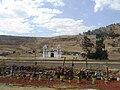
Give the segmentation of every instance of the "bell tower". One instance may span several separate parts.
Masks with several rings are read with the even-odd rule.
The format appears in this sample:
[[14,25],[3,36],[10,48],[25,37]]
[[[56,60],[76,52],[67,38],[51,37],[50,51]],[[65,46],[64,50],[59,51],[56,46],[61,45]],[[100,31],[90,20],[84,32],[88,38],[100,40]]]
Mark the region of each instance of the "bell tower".
[[48,50],[47,45],[44,45],[43,50],[43,58],[47,58],[48,56]]
[[57,47],[57,58],[61,58],[61,48],[60,43]]

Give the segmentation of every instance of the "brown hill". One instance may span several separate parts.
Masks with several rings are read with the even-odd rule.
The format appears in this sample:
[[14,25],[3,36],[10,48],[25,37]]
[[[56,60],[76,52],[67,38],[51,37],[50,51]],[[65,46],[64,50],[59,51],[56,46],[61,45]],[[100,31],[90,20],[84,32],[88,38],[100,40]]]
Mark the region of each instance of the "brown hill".
[[[11,53],[16,52],[28,52],[26,51],[30,52],[34,50],[37,50],[37,52],[42,52],[42,49],[45,44],[48,45],[49,48],[56,48],[58,44],[60,44],[63,52],[81,52],[83,51],[81,46],[80,46],[83,36],[84,35],[77,35],[65,36],[49,37],[45,38],[47,37],[26,37],[10,36],[5,36],[1,35],[0,38],[0,53],[7,52]],[[112,59],[116,59],[120,60],[120,24],[114,24],[104,27],[91,31],[86,32],[85,34],[87,34],[89,38],[91,38],[92,41],[95,45],[96,35],[98,35],[99,34],[105,36],[105,42],[107,51],[108,49],[109,54],[109,58]]]

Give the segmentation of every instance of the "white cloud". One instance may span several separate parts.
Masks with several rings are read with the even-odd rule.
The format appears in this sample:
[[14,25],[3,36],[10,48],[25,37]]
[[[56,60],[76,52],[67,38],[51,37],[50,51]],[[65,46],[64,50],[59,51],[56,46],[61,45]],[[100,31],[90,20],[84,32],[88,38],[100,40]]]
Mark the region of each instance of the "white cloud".
[[120,10],[120,0],[95,0],[95,4],[96,4],[94,8],[95,13],[96,12],[100,10],[102,10],[106,7],[107,7],[113,10]]
[[58,18],[54,18],[50,20],[49,21],[42,25],[42,27],[46,27],[50,30],[54,31],[56,32],[52,35],[72,35],[77,34],[83,32],[84,32],[90,28],[88,26],[87,28],[84,24],[83,26],[83,20],[76,20],[68,18],[60,18],[62,19]]
[[57,9],[53,9],[45,8],[40,8],[39,11],[43,13],[47,13],[54,14],[61,14],[63,12]]
[[22,21],[25,21],[21,18],[17,18],[13,19],[5,18],[7,19],[0,19],[0,31],[12,32],[19,33],[28,33],[33,29],[29,27],[29,23],[25,22]]
[[12,33],[13,32],[21,34],[22,33],[29,33],[33,31],[34,27],[32,29],[33,24],[30,24],[29,21],[31,19],[25,19],[30,17],[33,16],[37,17],[35,18],[34,18],[32,22],[34,23],[38,23],[40,20],[41,24],[42,24],[46,22],[50,19],[58,14],[60,14],[63,12],[57,9],[43,8],[42,7],[46,1],[47,2],[48,2],[54,5],[55,6],[62,6],[65,4],[61,1],[63,0],[51,0],[53,1],[47,0],[2,0],[0,4],[0,32],[8,32]]
[[120,0],[115,0],[115,1],[110,3],[112,3],[110,6],[110,8],[116,10],[120,10]]
[[56,9],[42,8],[40,10],[39,8],[40,15],[37,17],[33,19],[33,23],[40,24],[38,25],[43,26],[43,24],[44,24],[50,21],[51,19],[52,18],[58,14],[61,14],[63,12],[61,11]]
[[[87,31],[90,27],[85,26],[83,20],[76,20],[69,18],[56,18],[55,16],[64,12],[55,8],[58,6],[63,6],[65,5],[63,1],[64,0],[14,0],[2,0],[2,2],[0,6],[0,32],[15,33],[17,33],[17,35],[25,35],[27,33],[33,35],[31,34],[35,34],[31,32],[35,32],[34,29],[34,25],[38,25],[36,26],[47,28],[47,29],[56,32],[52,35],[72,35],[80,33]],[[56,7],[52,9],[48,8],[43,8],[44,2],[46,2],[50,3]],[[33,16],[34,18],[30,20],[30,17]],[[42,31],[38,31],[36,32],[40,32]]]
[[64,6],[65,5],[63,1],[62,3],[62,0],[47,0],[47,1],[52,3],[53,5],[58,6]]
[[33,19],[33,23],[38,24],[40,25],[38,26],[40,26],[46,23],[54,16],[56,15],[52,14],[41,14],[40,16]]

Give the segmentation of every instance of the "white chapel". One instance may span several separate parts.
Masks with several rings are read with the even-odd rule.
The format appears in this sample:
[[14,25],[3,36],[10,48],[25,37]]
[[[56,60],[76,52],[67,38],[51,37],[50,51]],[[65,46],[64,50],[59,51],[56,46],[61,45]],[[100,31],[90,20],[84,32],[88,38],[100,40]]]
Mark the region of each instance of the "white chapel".
[[61,58],[61,46],[59,45],[55,48],[57,49],[51,48],[51,49],[47,47],[49,46],[45,45],[43,47],[43,58]]

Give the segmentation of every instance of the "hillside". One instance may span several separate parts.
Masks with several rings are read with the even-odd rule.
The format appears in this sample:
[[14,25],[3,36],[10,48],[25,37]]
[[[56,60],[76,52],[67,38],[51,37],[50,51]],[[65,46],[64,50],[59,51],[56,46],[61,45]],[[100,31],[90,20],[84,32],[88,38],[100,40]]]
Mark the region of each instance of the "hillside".
[[[17,50],[22,50],[21,46],[25,46],[26,44],[29,45],[29,47],[32,45],[32,43],[35,43],[36,42],[36,38],[33,38],[33,37],[31,38],[32,37],[4,36],[4,35],[2,35],[0,36],[0,50],[8,50],[9,51],[9,50],[16,50],[17,49]],[[31,43],[31,42],[33,42]]]
[[109,54],[109,58],[112,59],[119,59],[120,61],[120,55],[119,57],[120,53],[120,23],[116,23],[118,24],[112,24],[108,26],[99,28],[100,29],[96,29],[91,31],[85,32],[86,35],[96,35],[96,38],[100,36],[104,37],[105,39],[105,43],[104,41],[107,50]]
[[[65,36],[49,37],[51,38],[45,37],[26,37],[10,36],[5,36],[1,35],[0,38],[0,54],[3,53],[7,52],[11,53],[16,52],[24,53],[27,52],[33,52],[31,51],[36,50],[38,54],[39,53],[42,52],[42,49],[45,44],[48,45],[49,48],[56,48],[58,44],[60,44],[63,52],[67,52],[67,53],[71,54],[71,52],[83,52],[82,47],[80,47],[81,42],[83,37],[83,35],[77,35]],[[120,55],[119,57],[120,53],[120,24],[114,24],[104,27],[91,31],[86,32],[85,35],[86,33],[88,37],[91,38],[92,41],[95,45],[96,36],[103,35],[104,38],[105,36],[105,41],[106,49],[108,50],[109,54],[109,58],[112,59],[116,59],[120,60]]]
[[115,38],[120,36],[120,23],[116,23],[118,24],[112,24],[105,27],[101,27],[97,29],[90,31],[90,29],[87,33],[86,31],[85,34],[90,35],[100,35],[104,37],[108,37]]
[[74,44],[77,42],[77,37],[76,35],[74,36],[67,36],[53,37],[49,38],[35,37],[24,37],[8,36],[0,36],[0,50],[5,51],[10,51],[14,50],[21,51],[25,51],[29,50],[28,51],[36,49],[39,51],[42,51],[42,49],[45,44],[48,45],[49,48],[56,48],[59,43],[62,47],[62,50],[65,51],[76,52],[76,49],[78,52],[77,46],[79,49],[79,46]]

